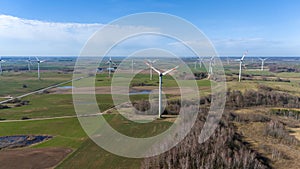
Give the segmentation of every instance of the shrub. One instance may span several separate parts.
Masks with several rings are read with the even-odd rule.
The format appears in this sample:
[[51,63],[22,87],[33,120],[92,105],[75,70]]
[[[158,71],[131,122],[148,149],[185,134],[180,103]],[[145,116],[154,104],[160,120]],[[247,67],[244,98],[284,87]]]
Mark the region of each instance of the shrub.
[[22,120],[27,120],[32,118],[30,118],[25,116],[20,119]]
[[293,136],[291,136],[287,130],[286,130],[284,125],[281,122],[272,120],[268,123],[267,123],[264,129],[263,134],[266,136],[270,136],[274,138],[279,140],[280,143],[287,144],[292,145],[290,144],[297,145],[299,141]]
[[9,106],[0,104],[0,109],[6,109],[11,108]]

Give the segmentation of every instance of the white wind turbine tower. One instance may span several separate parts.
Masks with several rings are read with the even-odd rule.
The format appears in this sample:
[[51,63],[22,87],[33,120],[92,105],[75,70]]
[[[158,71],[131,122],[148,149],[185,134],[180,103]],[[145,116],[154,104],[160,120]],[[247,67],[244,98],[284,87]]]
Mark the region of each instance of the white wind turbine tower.
[[164,72],[161,72],[155,68],[150,64],[146,62],[146,66],[147,64],[150,68],[151,69],[152,69],[159,74],[159,107],[158,118],[161,118],[162,112],[162,77],[167,74],[173,71],[174,70],[175,70],[180,66],[177,66]]
[[134,65],[135,63],[133,59],[132,60],[131,65],[131,69],[132,75],[134,72]]
[[3,60],[2,61],[2,57],[0,55],[0,75],[2,75],[2,63],[6,62]]
[[147,59],[148,63],[151,67],[150,68],[150,80],[152,80],[153,75],[152,68],[151,68],[156,61],[158,61],[158,59],[152,60],[152,61],[149,59]]
[[212,68],[214,60],[215,59],[213,55],[210,59],[209,66],[208,75],[208,79],[210,79],[213,73],[213,68]]
[[31,70],[30,65],[32,65],[32,60],[30,59],[30,55],[27,61],[28,65],[28,71],[30,71]]
[[229,56],[227,56],[227,63],[229,66],[230,63]]
[[106,64],[109,64],[109,69],[108,67],[109,75],[109,79],[111,77],[111,73],[112,67],[111,69],[112,64],[115,65],[115,64],[112,60],[110,56],[109,61],[106,62]]
[[197,67],[197,62],[199,64],[200,68],[202,67],[202,63],[204,58],[202,58],[198,57],[196,61],[193,63],[195,63],[194,68],[195,70]]
[[264,63],[268,58],[263,59],[261,58],[258,59],[262,61],[261,67],[261,71],[265,70],[264,69]]
[[38,57],[34,57],[36,58],[36,61],[38,65],[38,78],[40,81],[40,63],[42,63],[46,61],[44,60],[39,60]]
[[247,50],[243,55],[242,58],[237,60],[238,62],[239,60],[239,83],[241,81],[242,67],[243,62],[244,64],[244,59],[248,52]]

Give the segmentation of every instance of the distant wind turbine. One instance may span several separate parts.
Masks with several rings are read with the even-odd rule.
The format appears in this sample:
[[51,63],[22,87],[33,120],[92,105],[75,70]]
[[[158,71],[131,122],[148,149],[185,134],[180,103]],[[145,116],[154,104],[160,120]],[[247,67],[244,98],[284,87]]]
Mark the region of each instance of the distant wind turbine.
[[109,79],[111,76],[111,70],[114,69],[110,67],[113,65],[116,65],[112,60],[111,56],[109,59],[110,60],[105,63],[108,64],[109,64],[109,69],[108,67],[109,75]]
[[[152,67],[154,63],[158,61],[158,59],[153,60],[147,59],[148,64],[152,66],[151,67]],[[153,74],[152,70],[150,67],[150,80],[152,80]]]
[[27,61],[28,67],[28,71],[30,71],[31,70],[30,65],[32,65],[32,60],[31,62],[30,55]]
[[40,76],[40,63],[42,63],[46,61],[44,60],[39,60],[38,57],[34,57],[36,58],[36,61],[38,65],[38,79],[40,80],[41,79]]
[[230,63],[229,56],[227,56],[227,63],[229,66]]
[[247,50],[243,55],[241,59],[237,59],[238,62],[239,60],[239,83],[241,81],[242,67],[243,62],[244,64],[244,59],[248,52]]
[[4,63],[5,62],[0,55],[0,75],[2,75],[2,63]]
[[263,59],[261,58],[258,59],[262,61],[261,67],[261,71],[265,70],[264,69],[264,63],[268,58]]
[[152,69],[159,74],[159,107],[158,118],[161,118],[162,112],[162,77],[167,74],[173,71],[174,70],[175,70],[180,66],[177,66],[164,72],[162,72],[153,67],[152,65],[146,62],[145,64],[149,66],[150,68],[151,69]]
[[202,63],[204,58],[202,58],[198,57],[196,61],[193,63],[195,63],[194,68],[195,70],[197,67],[197,62],[199,64],[200,68],[202,67]]
[[213,68],[212,68],[214,63],[214,59],[215,59],[213,55],[210,59],[209,64],[208,77],[209,80],[213,74]]
[[135,63],[133,59],[132,60],[131,66],[132,68],[132,75],[134,72],[134,65]]

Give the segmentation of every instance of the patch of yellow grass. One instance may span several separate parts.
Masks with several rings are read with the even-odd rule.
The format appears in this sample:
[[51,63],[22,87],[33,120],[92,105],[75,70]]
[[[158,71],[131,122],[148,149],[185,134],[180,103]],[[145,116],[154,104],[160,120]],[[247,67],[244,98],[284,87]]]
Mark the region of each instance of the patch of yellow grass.
[[293,132],[289,135],[296,136],[294,137],[300,141],[300,128],[290,128],[288,129],[292,131]]

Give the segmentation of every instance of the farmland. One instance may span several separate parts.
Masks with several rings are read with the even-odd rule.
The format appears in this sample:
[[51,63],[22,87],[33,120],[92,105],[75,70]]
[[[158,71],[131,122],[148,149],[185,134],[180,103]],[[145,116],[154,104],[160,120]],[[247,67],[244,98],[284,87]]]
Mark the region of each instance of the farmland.
[[[107,151],[100,147],[90,139],[81,127],[76,115],[73,104],[72,93],[72,88],[58,88],[50,89],[45,92],[29,95],[20,99],[20,101],[26,101],[25,105],[9,102],[2,105],[9,106],[0,110],[0,136],[25,135],[50,135],[54,138],[34,145],[23,149],[63,148],[72,150],[65,158],[55,165],[58,168],[139,168],[147,163],[142,159],[134,159],[117,156]],[[260,105],[248,107],[246,103],[237,102],[237,98],[227,102],[226,112],[234,113],[235,119],[229,121],[236,127],[236,132],[242,135],[244,140],[248,142],[252,151],[260,153],[265,157],[269,159],[268,164],[276,168],[283,168],[287,167],[292,168],[300,165],[296,163],[299,150],[299,145],[293,142],[291,146],[295,152],[291,153],[288,152],[289,145],[284,142],[279,142],[280,148],[276,149],[278,138],[274,138],[270,135],[266,136],[264,133],[266,124],[267,126],[272,120],[284,125],[282,130],[287,131],[287,135],[293,140],[293,135],[299,135],[298,125],[299,121],[292,119],[288,119],[269,114],[272,108],[282,108],[277,105],[272,105],[270,100],[270,105]],[[296,72],[271,72],[267,70],[263,71],[256,70],[252,68],[248,70],[243,70],[243,78],[241,82],[237,82],[237,64],[229,66],[225,66],[225,70],[227,81],[227,89],[233,93],[229,98],[233,97],[246,99],[252,90],[267,96],[271,93],[277,94],[279,98],[283,97],[289,99],[300,96],[300,73]],[[155,120],[150,123],[136,123],[126,119],[115,110],[112,98],[110,91],[111,79],[107,77],[107,71],[97,73],[95,81],[96,90],[95,97],[101,114],[112,127],[123,134],[134,137],[150,137],[163,132],[169,128],[173,123],[176,118],[172,119],[167,117],[161,120]],[[41,80],[37,80],[35,72],[20,71],[14,72],[4,72],[0,78],[1,82],[0,87],[0,96],[17,96],[53,85],[59,83],[67,81],[72,78],[72,73],[64,72],[62,68],[57,67],[57,64],[53,63],[53,68],[50,64],[44,67]],[[153,80],[149,80],[148,70],[135,76],[131,82],[129,88],[135,91],[152,90],[158,88],[158,76],[154,73]],[[163,89],[167,94],[167,100],[172,101],[177,100],[180,93],[175,90],[179,85],[172,76],[165,76],[163,84]],[[200,78],[195,81],[198,86],[201,97],[210,97],[211,91],[210,84],[215,82],[206,78]],[[137,104],[141,104],[149,98],[149,94],[134,94],[129,96],[131,101]],[[193,62],[189,63],[194,73],[200,72],[207,73],[205,69],[193,69]],[[83,117],[91,121],[91,125],[97,122],[97,117]],[[293,105],[284,104],[283,100],[283,106],[288,109],[292,109]],[[71,82],[59,87],[72,86]],[[268,142],[263,144],[262,142],[267,136]],[[275,157],[274,151],[281,155]],[[188,85],[188,80],[182,80],[184,82]],[[241,94],[234,93],[240,90]],[[277,79],[283,79],[286,81],[280,81]],[[260,144],[264,145],[264,148],[259,146]],[[207,105],[202,106],[209,106],[209,98]],[[172,110],[177,106],[173,105]],[[286,156],[287,158],[279,159]],[[119,98],[124,97],[120,95]],[[154,161],[157,159],[150,159]]]

